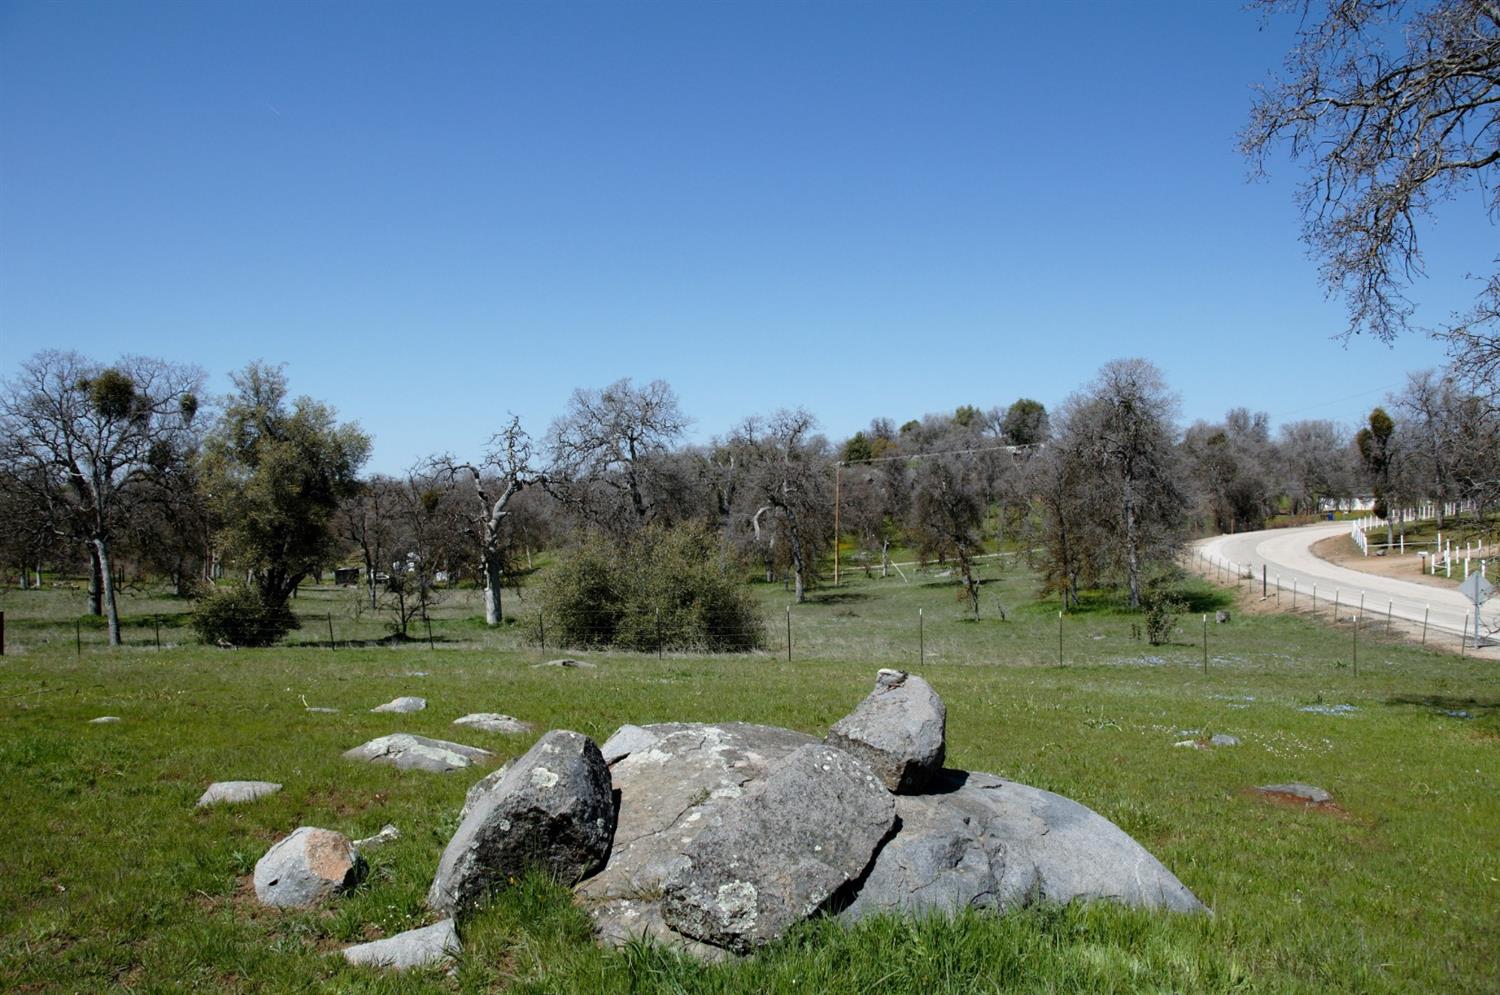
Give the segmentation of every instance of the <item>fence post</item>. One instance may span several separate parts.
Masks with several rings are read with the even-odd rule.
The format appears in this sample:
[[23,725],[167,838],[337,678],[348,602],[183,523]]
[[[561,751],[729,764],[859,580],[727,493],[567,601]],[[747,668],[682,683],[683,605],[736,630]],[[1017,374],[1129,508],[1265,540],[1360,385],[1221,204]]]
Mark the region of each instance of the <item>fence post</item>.
[[1425,643],[1427,634],[1428,622],[1428,618],[1430,614],[1430,604],[1424,608],[1424,615],[1421,640],[1421,645],[1425,647]]
[[[76,655],[81,656],[81,619],[75,619],[75,645]],[[1467,626],[1467,618],[1464,625]]]
[[[160,615],[153,615],[153,623],[155,638],[156,649],[161,650],[160,629]],[[0,635],[0,655],[3,655],[3,635]],[[3,629],[3,613],[0,613],[0,629]]]
[[658,654],[658,659],[661,660],[663,656],[663,647],[662,649],[663,638],[660,607],[655,609],[656,638]]
[[1295,611],[1297,603],[1298,589],[1298,582],[1295,578],[1293,579],[1292,606],[1293,610]]
[[1207,674],[1209,665],[1208,650],[1208,631],[1207,616],[1205,612],[1202,617],[1203,655],[1203,669],[1205,674]]
[[336,650],[336,644],[334,640],[334,635],[331,617],[331,611],[327,615],[327,623],[329,635],[329,644],[330,650]]
[[1262,601],[1268,597],[1267,572],[1267,565],[1263,562],[1262,569]]
[[1063,662],[1063,611],[1059,609],[1058,618],[1058,665],[1061,666]]
[[4,656],[4,633],[5,635],[4,625],[5,615],[3,610],[0,610],[0,656]]
[[919,668],[925,666],[925,636],[924,609],[919,608]]
[[1389,636],[1391,631],[1392,625],[1393,601],[1388,601],[1386,636]]
[[786,631],[787,661],[792,662],[792,616],[791,607],[789,604],[786,609]]
[[539,634],[539,640],[541,649],[545,650],[545,634],[544,609],[538,608]]
[[424,619],[426,627],[429,643],[429,647],[430,651],[435,651],[435,645],[432,631],[431,620],[429,616]]
[[1352,658],[1353,676],[1358,677],[1357,657],[1358,635],[1359,629],[1360,615],[1356,614],[1354,617],[1352,644]]
[[1467,612],[1464,617],[1463,625],[1461,633],[1461,657],[1465,656],[1469,616]]

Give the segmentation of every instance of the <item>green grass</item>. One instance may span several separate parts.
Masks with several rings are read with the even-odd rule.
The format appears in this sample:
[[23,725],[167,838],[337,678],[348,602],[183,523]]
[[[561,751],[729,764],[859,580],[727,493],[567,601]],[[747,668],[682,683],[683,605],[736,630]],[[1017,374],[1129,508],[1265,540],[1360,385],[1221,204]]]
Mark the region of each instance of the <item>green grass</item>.
[[[1140,619],[1103,595],[1063,619],[1063,666],[1057,666],[1057,603],[1033,600],[1029,574],[986,567],[981,620],[971,622],[951,580],[850,579],[793,610],[793,662],[784,659],[785,594],[779,585],[755,585],[768,611],[767,651],[743,656],[588,654],[595,671],[529,667],[558,651],[529,645],[524,624],[491,631],[472,621],[473,602],[453,598],[438,614],[435,652],[424,644],[348,646],[381,633],[379,620],[334,615],[344,641],[336,652],[317,644],[313,616],[335,610],[349,592],[306,589],[297,604],[310,618],[289,647],[231,651],[198,647],[178,624],[163,628],[164,650],[136,623],[127,648],[75,647],[76,591],[3,592],[9,654],[0,663],[0,872],[0,991],[693,992],[1324,992],[1493,991],[1500,932],[1500,683],[1494,664],[1362,637],[1357,677],[1347,665],[1350,634],[1295,615],[1248,616],[1210,630],[1210,669],[1204,674],[1196,614],[1164,648],[1130,638]],[[949,764],[996,773],[1078,798],[1135,835],[1216,911],[1213,918],[1144,913],[1100,904],[926,921],[878,920],[852,930],[813,921],[750,961],[705,967],[651,946],[601,951],[565,891],[535,879],[499,897],[466,926],[458,971],[393,977],[346,967],[329,950],[432,921],[421,901],[473,774],[428,775],[342,762],[340,751],[393,730],[457,739],[514,756],[532,739],[454,730],[453,717],[488,709],[602,738],[623,722],[746,720],[820,733],[864,696],[879,665],[918,666],[925,675],[949,703]],[[247,874],[271,842],[302,824],[367,836],[389,821],[404,838],[368,854],[373,873],[358,891],[315,913],[261,910],[246,893]],[[1276,808],[1242,792],[1248,785],[1302,779],[1333,791],[1342,814]],[[209,781],[238,777],[282,781],[282,793],[249,805],[198,812],[192,805]],[[181,613],[181,601],[130,594],[122,606],[131,619]],[[1238,735],[1241,747],[1207,752],[1172,748],[1187,733]],[[365,711],[401,693],[426,696],[429,709],[406,717]],[[1227,596],[1197,585],[1194,610],[1210,611]],[[1319,702],[1357,707],[1346,717],[1300,711]],[[302,702],[343,708],[337,716],[305,713]],[[100,713],[122,716],[120,725],[86,725]]]

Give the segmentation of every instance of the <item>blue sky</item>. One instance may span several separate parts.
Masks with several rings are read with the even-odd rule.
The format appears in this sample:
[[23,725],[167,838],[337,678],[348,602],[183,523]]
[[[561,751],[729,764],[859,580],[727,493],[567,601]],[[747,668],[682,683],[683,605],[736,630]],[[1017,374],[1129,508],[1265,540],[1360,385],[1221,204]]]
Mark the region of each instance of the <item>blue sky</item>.
[[[286,363],[294,390],[327,401],[375,435],[374,468],[393,472],[438,449],[472,454],[512,410],[540,435],[574,389],[629,377],[670,381],[703,440],[751,414],[802,404],[837,438],[869,423],[1033,396],[1053,407],[1112,357],[1142,355],[1160,365],[1181,397],[1184,422],[1244,404],[1281,420],[1322,416],[1353,422],[1408,370],[1441,364],[1441,348],[1415,335],[1395,344],[1337,340],[1344,312],[1324,296],[1299,237],[1294,166],[1252,184],[1234,145],[1252,93],[1287,51],[1290,23],[1269,27],[1231,3],[868,4],[0,3],[0,376],[40,348],[70,348],[104,360],[128,351],[202,365],[222,392],[229,372],[256,358]],[[1477,193],[1445,211],[1426,242],[1431,274],[1415,291],[1430,321],[1469,304],[1463,273],[1486,270],[1496,240]]]

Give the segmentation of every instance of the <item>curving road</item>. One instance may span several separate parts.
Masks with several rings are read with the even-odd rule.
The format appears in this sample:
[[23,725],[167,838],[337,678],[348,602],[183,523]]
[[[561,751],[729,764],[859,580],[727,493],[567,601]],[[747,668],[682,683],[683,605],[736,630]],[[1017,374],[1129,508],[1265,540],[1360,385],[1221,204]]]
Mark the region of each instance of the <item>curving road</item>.
[[[1458,636],[1468,616],[1470,639],[1473,632],[1472,603],[1457,591],[1343,568],[1316,556],[1310,547],[1328,536],[1347,535],[1351,526],[1345,522],[1219,536],[1194,542],[1194,556],[1207,564],[1247,567],[1259,585],[1264,564],[1272,591],[1279,575],[1284,599],[1288,597],[1295,582],[1300,605],[1310,605],[1315,584],[1318,604],[1332,607],[1335,597],[1349,613],[1358,612],[1362,597],[1366,616],[1383,617],[1388,608],[1395,618],[1420,623],[1430,609],[1429,626]],[[1494,596],[1481,607],[1481,632],[1493,640],[1500,628],[1500,596]],[[1490,578],[1500,588],[1500,578]]]

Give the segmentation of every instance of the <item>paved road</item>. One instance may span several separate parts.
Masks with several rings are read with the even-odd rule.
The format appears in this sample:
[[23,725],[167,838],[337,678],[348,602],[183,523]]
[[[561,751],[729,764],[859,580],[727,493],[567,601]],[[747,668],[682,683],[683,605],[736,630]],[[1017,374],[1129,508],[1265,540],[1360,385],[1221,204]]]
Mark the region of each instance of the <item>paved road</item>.
[[[1212,562],[1248,567],[1259,585],[1264,563],[1273,592],[1279,575],[1284,605],[1295,583],[1299,605],[1310,605],[1314,584],[1319,606],[1332,607],[1335,597],[1344,608],[1340,614],[1357,613],[1363,597],[1364,613],[1369,619],[1383,618],[1388,608],[1395,617],[1420,623],[1430,608],[1429,626],[1456,635],[1462,631],[1465,618],[1473,611],[1472,603],[1456,591],[1344,568],[1317,557],[1310,551],[1313,544],[1328,537],[1349,533],[1348,522],[1245,533],[1200,540],[1194,544],[1196,552]],[[1500,594],[1491,598],[1481,609],[1481,630],[1492,640],[1500,637]],[[1490,578],[1500,588],[1500,578]]]

